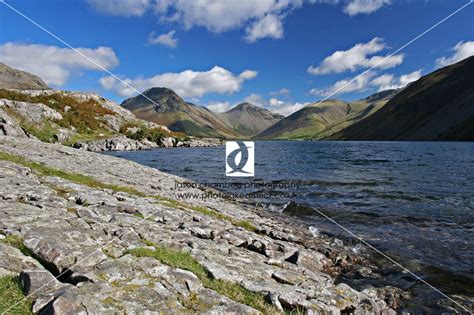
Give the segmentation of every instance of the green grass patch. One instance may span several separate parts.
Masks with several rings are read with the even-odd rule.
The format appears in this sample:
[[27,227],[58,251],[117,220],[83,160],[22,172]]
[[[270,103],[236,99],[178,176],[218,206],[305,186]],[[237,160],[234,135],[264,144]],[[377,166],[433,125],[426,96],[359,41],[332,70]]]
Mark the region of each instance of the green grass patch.
[[28,256],[32,256],[32,254],[30,250],[24,245],[23,240],[20,236],[14,235],[8,235],[2,240],[0,240],[2,243],[9,245],[18,249],[25,255]]
[[[160,246],[155,246],[155,249],[145,248],[144,247],[132,249],[126,252],[138,257],[152,257],[171,267],[187,270],[195,274],[200,280],[203,286],[231,299],[235,301],[252,307],[264,313],[274,314],[278,312],[272,305],[268,303],[263,295],[250,291],[239,284],[212,278],[208,270],[192,257],[189,253]],[[154,244],[149,241],[145,241],[147,245]]]
[[[0,314],[32,314],[32,303],[29,299],[25,299],[25,295],[23,293],[17,277],[9,276],[5,277],[0,277]],[[15,303],[19,303],[16,306]]]
[[39,125],[38,125],[24,121],[20,123],[20,124],[23,129],[27,134],[32,135],[40,140],[40,141],[45,142],[51,143],[56,142],[56,138],[55,136],[57,132],[57,129],[53,127],[50,123],[46,123]]

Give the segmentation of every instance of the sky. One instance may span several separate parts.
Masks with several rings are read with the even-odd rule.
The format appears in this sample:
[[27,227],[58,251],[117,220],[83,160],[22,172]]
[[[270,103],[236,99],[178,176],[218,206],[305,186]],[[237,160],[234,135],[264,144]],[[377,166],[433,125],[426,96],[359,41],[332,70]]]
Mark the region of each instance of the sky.
[[4,0],[0,0],[0,61],[10,66],[39,75],[50,87],[66,90],[91,91],[120,103],[125,99],[154,86],[163,86],[173,89],[186,100],[222,112],[244,101],[287,115],[310,103],[327,98],[336,98],[352,101],[386,89],[403,87],[421,76],[474,54],[474,2],[403,49],[398,49],[471,0],[214,0]]

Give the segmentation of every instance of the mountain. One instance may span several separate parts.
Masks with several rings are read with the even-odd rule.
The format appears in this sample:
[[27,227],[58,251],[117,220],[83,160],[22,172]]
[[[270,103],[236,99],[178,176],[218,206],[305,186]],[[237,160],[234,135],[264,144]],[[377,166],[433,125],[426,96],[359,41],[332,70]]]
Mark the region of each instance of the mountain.
[[0,89],[17,89],[21,90],[34,89],[50,89],[47,85],[42,79],[35,75],[16,69],[12,68],[1,62],[0,63]]
[[227,112],[219,114],[211,111],[205,107],[186,102],[171,89],[160,87],[156,87],[147,90],[141,95],[127,99],[121,105],[131,111],[139,118],[167,126],[170,130],[183,132],[189,135],[204,137],[233,138],[248,138],[254,136],[274,123],[283,117],[270,111],[248,103],[242,103]]
[[139,118],[167,126],[170,130],[184,132],[189,135],[204,137],[220,137],[231,138],[239,136],[227,122],[218,115],[203,107],[186,102],[173,91],[171,89],[160,87],[155,87],[147,90],[141,95],[127,99],[121,104],[125,108],[131,111]]
[[283,118],[284,116],[272,112],[264,108],[247,103],[241,103],[227,112],[220,114],[233,128],[236,132],[245,137],[253,137]]
[[330,139],[343,140],[474,140],[474,55],[452,65],[437,70],[421,78],[396,95],[384,106],[374,114],[352,125],[330,137]]
[[287,117],[279,121],[258,135],[257,139],[323,139],[345,128],[350,125],[363,119],[371,115],[384,105],[399,90],[389,90],[374,94],[364,99],[353,102],[346,102],[338,100],[328,100],[311,104]]

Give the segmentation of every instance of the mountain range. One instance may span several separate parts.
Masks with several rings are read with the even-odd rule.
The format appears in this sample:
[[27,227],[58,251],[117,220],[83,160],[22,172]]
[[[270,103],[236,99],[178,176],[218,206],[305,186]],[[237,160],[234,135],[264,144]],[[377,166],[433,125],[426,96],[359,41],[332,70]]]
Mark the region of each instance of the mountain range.
[[327,100],[310,104],[289,116],[279,121],[261,133],[255,138],[262,139],[324,139],[345,128],[371,115],[388,102],[388,100],[396,94],[399,90],[389,90],[380,92],[358,101],[350,102],[346,102],[339,100]]
[[[267,109],[248,103],[242,103],[223,113],[215,113],[204,107],[185,101],[172,90],[164,87],[154,87],[147,90],[140,95],[124,100],[121,105],[130,111],[138,118],[166,126],[172,131],[181,132],[191,136],[227,139],[303,139],[328,140],[474,140],[474,55],[426,75],[402,89],[381,91],[363,99],[350,102],[332,99],[312,103],[287,117],[272,112]],[[0,62],[0,89],[14,89],[45,90],[50,88],[39,77],[10,67]]]
[[156,87],[147,90],[142,94],[125,100],[121,105],[125,108],[133,112],[139,118],[167,126],[171,130],[185,133],[190,135],[202,137],[235,138],[251,138],[272,125],[283,117],[268,110],[248,103],[243,103],[224,113],[215,113],[203,106],[199,106],[185,101],[170,89],[162,87]]

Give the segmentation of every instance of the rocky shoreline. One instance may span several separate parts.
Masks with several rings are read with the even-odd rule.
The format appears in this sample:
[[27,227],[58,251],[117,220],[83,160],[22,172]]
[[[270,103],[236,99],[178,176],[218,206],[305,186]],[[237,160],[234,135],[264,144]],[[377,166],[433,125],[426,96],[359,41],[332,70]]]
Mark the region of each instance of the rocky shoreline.
[[[174,190],[175,183],[185,180],[126,160],[82,151],[56,144],[48,144],[29,139],[1,137],[0,233],[4,239],[1,243],[0,276],[20,276],[25,294],[29,295],[35,312],[73,313],[156,312],[229,312],[246,313],[303,310],[325,313],[353,312],[358,313],[394,314],[400,294],[397,288],[368,288],[360,292],[343,283],[335,284],[335,276],[348,266],[356,268],[361,260],[352,249],[338,240],[323,236],[314,237],[307,229],[296,223],[286,222],[270,216],[251,206],[225,200],[206,200],[192,199],[177,201],[177,194],[184,192],[196,193],[201,191],[189,188],[181,191]],[[205,276],[180,262],[168,261],[160,252],[184,254],[205,272]],[[20,240],[28,255],[4,241],[12,238]],[[252,295],[252,299],[246,298],[242,292]]]
[[0,89],[0,135],[24,138],[38,139],[45,142],[66,144],[78,149],[95,152],[108,151],[119,151],[142,150],[164,147],[205,147],[221,145],[223,140],[214,138],[201,138],[191,137],[170,131],[167,127],[139,119],[130,112],[113,102],[93,93],[87,93],[52,90],[28,90]]
[[139,141],[122,136],[120,137],[114,137],[98,140],[83,142],[77,142],[73,144],[74,148],[93,152],[114,151],[130,151],[147,150],[157,148],[184,147],[212,147],[222,145],[222,140],[213,138],[190,138],[186,140],[181,140],[171,137],[165,137],[156,142],[153,142],[145,140]]

